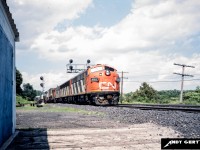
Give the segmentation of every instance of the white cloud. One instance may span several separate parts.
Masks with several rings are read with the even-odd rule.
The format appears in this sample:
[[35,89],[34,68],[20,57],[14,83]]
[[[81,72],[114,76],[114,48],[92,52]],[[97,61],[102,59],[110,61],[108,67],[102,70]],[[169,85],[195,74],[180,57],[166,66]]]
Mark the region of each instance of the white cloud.
[[[16,10],[14,14],[15,15],[19,17],[21,17],[17,19],[25,21],[29,26],[34,27],[33,25],[28,23],[30,23],[31,22],[41,26],[35,26],[35,28],[37,28],[41,31],[43,31],[45,25],[47,29],[52,29],[56,24],[60,22],[64,19],[66,19],[70,20],[78,18],[80,14],[84,12],[84,11],[92,2],[92,0],[86,0],[82,1],[76,0],[70,1],[62,0],[56,1],[58,0],[42,0],[44,1],[36,0],[15,0],[9,3],[10,6],[14,5]],[[32,29],[35,30],[34,28]]]
[[77,54],[80,56],[87,56],[89,53],[92,57],[93,56],[97,53],[96,52],[97,49],[102,50],[96,42],[95,40],[97,40],[102,37],[101,36],[102,32],[104,32],[104,29],[98,27],[92,28],[83,27],[81,26],[82,27],[73,28],[71,27],[67,30],[63,32],[53,31],[49,33],[45,33],[40,35],[35,41],[31,48],[35,51],[38,51],[41,56],[41,57],[52,60],[56,60],[57,61],[66,59],[66,57],[72,57],[77,56]]
[[[200,12],[196,9],[200,7],[200,2],[195,0],[187,1],[178,1],[171,0],[167,1],[153,1],[153,4],[146,1],[135,1],[135,4],[133,6],[132,12],[126,16],[123,20],[114,26],[107,28],[101,28],[97,26],[93,27],[94,28],[81,26],[75,27],[71,27],[67,28],[65,32],[58,32],[54,31],[41,33],[41,35],[33,42],[35,43],[31,46],[36,48],[45,58],[64,59],[63,55],[77,55],[75,54],[83,55],[86,53],[92,56],[99,53],[104,53],[109,55],[112,53],[121,53],[129,51],[148,50],[157,50],[161,51],[170,49],[174,49],[177,43],[181,43],[183,44],[189,40],[191,36],[193,36],[200,31],[200,16]],[[54,49],[55,54],[49,53],[48,48],[44,49],[47,44]],[[62,50],[59,48],[62,47]]]
[[[179,81],[181,80],[181,76],[173,74],[174,72],[178,73],[182,73],[182,67],[174,65],[172,64],[176,63],[185,64],[193,66],[195,66],[195,68],[186,67],[184,73],[187,74],[194,75],[194,77],[185,77],[185,80],[190,80],[192,81],[186,81],[184,85],[184,89],[195,89],[199,84],[200,86],[200,63],[199,65],[200,59],[200,55],[194,55],[190,58],[179,55],[169,56],[170,55],[162,56],[158,53],[151,53],[149,52],[145,55],[149,57],[146,57],[141,61],[135,65],[131,65],[131,64],[126,67],[127,70],[130,71],[129,74],[124,74],[129,77],[128,78],[125,82],[125,83],[124,87],[126,92],[135,91],[140,86],[142,82],[147,82],[151,85],[157,90],[159,90],[180,89],[180,82],[162,82],[165,81]],[[143,57],[141,52],[138,56],[139,57]],[[193,80],[194,79],[199,79],[197,80]]]
[[53,72],[44,73],[34,74],[30,74],[26,72],[22,72],[23,82],[24,83],[30,83],[33,87],[33,88],[38,90],[42,90],[41,86],[40,88],[40,83],[42,83],[42,81],[40,79],[41,75],[42,76],[44,77],[45,85],[45,90],[47,90],[51,88],[54,88],[60,85],[72,77],[72,74],[68,75],[64,74],[66,73],[60,72],[55,72],[57,73]]
[[81,13],[84,13],[85,9],[91,5],[92,1],[93,0],[83,0],[85,1],[75,0],[70,1],[62,0],[57,1],[55,0],[41,0],[43,1],[37,0],[13,0],[15,1],[8,0],[8,3],[10,7],[14,8],[15,11],[14,11],[13,15],[18,28],[20,33],[20,37],[21,45],[23,44],[23,46],[18,47],[27,50],[29,50],[31,44],[32,45],[33,41],[38,35],[52,31],[56,26],[58,24],[64,20],[66,19],[71,20],[75,19],[79,17]]

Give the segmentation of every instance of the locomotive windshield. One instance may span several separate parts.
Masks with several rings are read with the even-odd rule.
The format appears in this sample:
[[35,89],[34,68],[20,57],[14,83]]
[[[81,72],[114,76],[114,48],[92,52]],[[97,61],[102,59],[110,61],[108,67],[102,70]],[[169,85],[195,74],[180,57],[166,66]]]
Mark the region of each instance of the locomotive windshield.
[[113,72],[114,72],[115,69],[111,67],[105,66],[105,68],[102,66],[97,66],[99,67],[91,68],[91,73],[99,71],[106,70]]
[[103,67],[102,66],[98,66],[100,67],[91,68],[91,72],[95,72],[103,70]]
[[105,65],[105,70],[108,70],[114,72],[114,68],[113,68],[106,66]]

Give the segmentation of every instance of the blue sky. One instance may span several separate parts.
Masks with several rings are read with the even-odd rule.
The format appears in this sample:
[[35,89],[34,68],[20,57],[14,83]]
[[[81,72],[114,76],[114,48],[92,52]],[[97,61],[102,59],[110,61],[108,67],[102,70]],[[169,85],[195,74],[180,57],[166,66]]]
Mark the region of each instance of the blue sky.
[[[119,71],[127,71],[128,72],[124,88],[125,92],[133,91],[139,88],[140,84],[145,81],[149,83],[157,90],[170,89],[180,89],[180,82],[173,82],[181,79],[180,76],[174,75],[173,72],[181,72],[181,68],[173,65],[173,63],[178,63],[196,66],[194,69],[186,68],[186,74],[195,74],[194,78],[187,78],[185,84],[184,89],[195,89],[199,84],[199,80],[192,79],[200,79],[200,1],[196,0],[184,0],[180,1],[174,0],[112,0],[86,0],[82,1],[78,0],[69,1],[63,0],[56,1],[52,0],[45,0],[41,1],[37,0],[8,0],[7,2],[13,15],[13,17],[20,33],[20,42],[16,44],[16,63],[17,67],[23,75],[24,83],[30,82],[36,89],[41,89],[39,86],[39,76],[44,76],[46,80],[46,89],[57,86],[75,75],[66,73],[66,65],[71,58],[77,63],[85,63],[87,59],[91,59],[93,64],[101,63],[110,65],[114,67]],[[163,81],[173,81],[171,82],[161,82]]]
[[65,20],[57,25],[55,28],[56,30],[60,31],[67,30],[65,29],[69,26],[77,26],[84,25],[82,26],[92,27],[96,25],[98,25],[104,27],[109,27],[116,24],[117,23],[122,19],[130,12],[132,3],[134,1],[130,0],[123,0],[125,1],[117,0],[112,1],[100,0],[94,0],[92,5],[88,7],[86,12],[80,15],[82,16],[74,20]]
[[71,23],[76,26],[82,25],[85,26],[94,27],[92,26],[98,25],[104,27],[109,27],[114,25],[121,21],[131,10],[132,0],[123,0],[125,1],[119,0],[110,0],[112,1],[104,0],[94,0],[93,3],[93,5],[89,7],[85,13],[79,18],[73,21],[75,22]]

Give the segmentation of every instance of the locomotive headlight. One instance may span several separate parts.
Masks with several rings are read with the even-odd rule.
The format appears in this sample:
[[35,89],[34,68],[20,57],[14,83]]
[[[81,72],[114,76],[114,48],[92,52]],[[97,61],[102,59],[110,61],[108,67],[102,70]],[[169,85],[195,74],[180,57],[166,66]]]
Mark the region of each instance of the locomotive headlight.
[[98,82],[100,80],[97,78],[91,78],[91,82]]
[[110,75],[110,71],[108,70],[107,69],[105,73],[108,77]]

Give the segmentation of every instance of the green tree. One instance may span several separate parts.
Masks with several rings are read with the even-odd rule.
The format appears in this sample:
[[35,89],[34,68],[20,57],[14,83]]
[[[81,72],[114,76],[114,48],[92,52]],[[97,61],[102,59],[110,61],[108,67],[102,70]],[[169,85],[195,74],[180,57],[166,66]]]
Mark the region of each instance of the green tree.
[[125,101],[129,103],[138,102],[147,103],[151,102],[150,103],[154,102],[153,103],[157,102],[156,103],[158,102],[158,98],[157,91],[155,89],[145,82],[143,82],[139,88],[140,89],[138,89],[134,92],[132,92],[125,94]]
[[183,98],[183,102],[187,104],[200,104],[200,87],[198,86],[197,85],[196,90],[192,91],[189,91],[184,94]]
[[197,86],[196,88],[196,92],[199,93],[200,93],[200,86]]
[[42,91],[38,90],[36,90],[36,95],[38,96],[42,95]]
[[157,102],[158,99],[157,92],[155,89],[145,82],[143,82],[139,88],[140,89],[138,89],[134,92],[132,92],[125,94],[125,101],[130,102],[136,101],[137,102]]
[[159,103],[167,103],[174,102],[178,101],[180,93],[180,91],[175,89],[173,90],[162,90],[157,92],[159,100]]
[[28,98],[28,100],[34,100],[34,99],[37,94],[36,95],[36,90],[33,89],[33,86],[28,83],[24,84],[23,85],[23,97]]
[[129,103],[133,101],[132,97],[133,93],[134,92],[132,92],[124,94],[124,97],[125,101]]
[[18,95],[22,95],[22,90],[21,85],[23,81],[22,75],[19,70],[16,69],[16,94]]
[[155,101],[157,98],[157,92],[158,91],[154,90],[154,88],[150,86],[150,85],[145,82],[143,82],[139,89],[139,90],[136,91],[137,95],[141,97],[146,101],[148,102],[149,101]]
[[143,82],[138,90],[135,90],[137,91],[133,93],[133,99],[136,99],[137,101],[146,102],[156,102],[158,98],[157,93],[157,91],[155,89],[145,82]]

